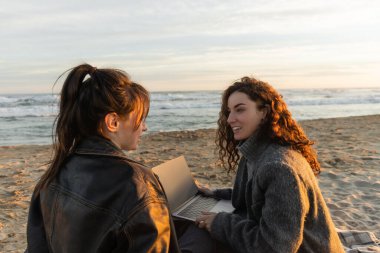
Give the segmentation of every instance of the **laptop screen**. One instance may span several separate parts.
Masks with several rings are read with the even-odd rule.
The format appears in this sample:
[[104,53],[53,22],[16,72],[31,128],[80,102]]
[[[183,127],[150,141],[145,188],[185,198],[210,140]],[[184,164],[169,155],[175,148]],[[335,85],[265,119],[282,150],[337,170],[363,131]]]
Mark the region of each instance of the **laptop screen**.
[[195,195],[199,191],[193,179],[189,168],[183,155],[179,157],[171,160],[152,168],[152,171],[158,176],[167,196],[170,208],[174,211],[182,204]]

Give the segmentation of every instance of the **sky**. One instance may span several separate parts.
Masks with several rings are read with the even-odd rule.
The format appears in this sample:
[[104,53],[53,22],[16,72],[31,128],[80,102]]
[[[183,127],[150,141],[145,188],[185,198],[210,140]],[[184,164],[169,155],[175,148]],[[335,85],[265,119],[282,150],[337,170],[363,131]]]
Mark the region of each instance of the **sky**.
[[[267,82],[280,89],[301,88],[333,88],[380,87],[380,0],[308,0],[268,0],[233,1],[211,0],[154,1],[76,0],[55,1],[51,0],[18,0],[10,1],[0,0],[0,94],[21,93],[50,93],[57,77],[66,70],[84,62],[100,68],[106,67],[122,69],[129,73],[133,80],[142,84],[151,91],[196,90],[222,90],[241,76],[253,76]],[[53,91],[58,93],[62,82],[58,82]]]

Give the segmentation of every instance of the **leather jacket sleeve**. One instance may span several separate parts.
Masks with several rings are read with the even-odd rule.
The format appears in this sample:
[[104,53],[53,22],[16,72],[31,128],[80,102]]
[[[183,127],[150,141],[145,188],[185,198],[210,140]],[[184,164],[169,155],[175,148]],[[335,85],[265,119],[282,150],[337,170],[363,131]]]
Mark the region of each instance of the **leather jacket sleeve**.
[[152,200],[148,202],[139,211],[132,215],[128,222],[124,226],[124,230],[129,242],[129,252],[169,252],[170,232],[170,228],[168,224],[170,224],[169,211],[164,203]]
[[36,252],[43,253],[48,253],[49,251],[45,235],[45,231],[44,224],[42,219],[40,203],[40,195],[33,193],[29,213],[27,228],[27,248],[25,253],[32,253]]

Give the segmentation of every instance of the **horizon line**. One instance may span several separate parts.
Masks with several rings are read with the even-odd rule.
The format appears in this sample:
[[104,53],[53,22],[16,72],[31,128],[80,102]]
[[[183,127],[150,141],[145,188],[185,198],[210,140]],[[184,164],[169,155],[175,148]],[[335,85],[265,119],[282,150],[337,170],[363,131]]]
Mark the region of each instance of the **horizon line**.
[[[346,88],[342,87],[322,88],[308,88],[304,87],[286,88],[278,88],[276,89],[280,91],[283,90],[332,90],[353,89],[380,89],[380,87],[373,86],[369,86],[367,87],[348,87]],[[171,92],[177,93],[196,92],[221,92],[225,90],[223,89],[198,90],[195,89],[193,90],[188,89],[190,90],[154,90],[150,91],[148,90],[149,93],[160,93]],[[0,92],[0,95],[23,95],[44,94],[51,94],[56,95],[60,93],[58,92],[54,92],[56,93],[50,92],[18,92],[4,93]]]

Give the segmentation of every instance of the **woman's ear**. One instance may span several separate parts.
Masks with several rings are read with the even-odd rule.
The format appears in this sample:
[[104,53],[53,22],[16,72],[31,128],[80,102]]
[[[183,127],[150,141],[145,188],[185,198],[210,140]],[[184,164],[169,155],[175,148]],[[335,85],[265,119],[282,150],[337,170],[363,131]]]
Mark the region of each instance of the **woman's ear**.
[[263,112],[263,121],[266,121],[268,114],[269,116],[270,110],[271,110],[269,105],[265,105],[262,110]]
[[106,129],[107,130],[112,133],[118,132],[117,131],[119,127],[119,118],[118,114],[114,112],[109,112],[104,118],[104,125]]

